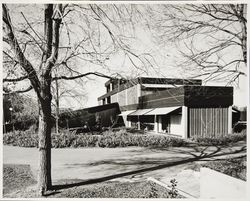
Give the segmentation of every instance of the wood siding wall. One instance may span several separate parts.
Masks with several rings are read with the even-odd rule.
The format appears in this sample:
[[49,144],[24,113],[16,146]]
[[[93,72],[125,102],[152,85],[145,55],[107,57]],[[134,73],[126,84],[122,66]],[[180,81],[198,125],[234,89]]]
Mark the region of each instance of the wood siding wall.
[[192,137],[216,137],[223,136],[228,134],[228,108],[189,108],[189,136]]
[[206,86],[184,86],[185,90],[185,106],[192,107],[201,108],[206,107],[215,108],[222,107],[224,108],[233,105],[233,87],[226,87]]
[[167,107],[178,106],[183,106],[184,104],[184,87],[177,87],[179,88],[175,88],[167,90],[166,90],[152,94],[140,97],[139,98],[139,102],[140,108],[144,109],[153,108]]

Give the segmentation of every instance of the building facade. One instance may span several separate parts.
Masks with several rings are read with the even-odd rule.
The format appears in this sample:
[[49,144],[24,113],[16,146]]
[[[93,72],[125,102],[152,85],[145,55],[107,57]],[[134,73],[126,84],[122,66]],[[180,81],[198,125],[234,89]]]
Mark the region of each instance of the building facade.
[[105,83],[107,93],[98,98],[99,105],[103,105],[118,102],[121,112],[119,115],[123,120],[126,127],[134,127],[140,130],[142,129],[164,134],[169,134],[185,138],[196,137],[215,137],[227,135],[232,129],[232,115],[233,93],[233,87],[227,87],[202,86],[202,80],[191,80],[160,78],[149,78],[141,77],[131,80],[110,80]]

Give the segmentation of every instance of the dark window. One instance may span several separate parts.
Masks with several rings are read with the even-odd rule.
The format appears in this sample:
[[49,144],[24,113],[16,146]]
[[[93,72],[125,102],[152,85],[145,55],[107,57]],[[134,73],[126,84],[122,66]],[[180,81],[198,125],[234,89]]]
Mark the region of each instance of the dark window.
[[112,90],[114,90],[116,86],[115,87],[115,83],[112,83]]
[[105,88],[107,89],[107,93],[110,92],[110,85],[109,85]]
[[111,96],[107,97],[107,104],[110,104],[111,102],[111,97],[109,97]]

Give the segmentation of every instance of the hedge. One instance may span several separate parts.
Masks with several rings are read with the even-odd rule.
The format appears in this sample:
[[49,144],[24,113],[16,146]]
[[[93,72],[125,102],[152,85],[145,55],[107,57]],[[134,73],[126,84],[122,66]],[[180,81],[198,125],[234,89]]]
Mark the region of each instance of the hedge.
[[[100,135],[88,133],[84,133],[76,134],[76,132],[72,132],[65,130],[58,134],[52,133],[51,137],[52,139],[52,148],[60,148],[71,147],[75,148],[80,147],[111,147],[109,148],[120,147],[136,146],[143,147],[157,147],[161,148],[187,146],[190,141],[179,138],[162,135],[145,134],[135,133],[131,133],[122,128],[121,130],[105,131]],[[38,147],[38,136],[32,129],[24,131],[16,131],[3,134],[3,143],[6,145],[10,145],[24,147]],[[246,141],[246,132],[242,132],[228,135],[223,137],[215,138],[204,138],[198,137],[194,139],[190,140],[195,143],[199,146],[215,146],[219,145],[224,146],[240,141]]]
[[[137,146],[142,147],[158,147],[183,146],[187,144],[187,143],[184,139],[166,136],[156,135],[151,135],[133,134],[129,133],[125,130],[118,131],[106,131],[101,134],[103,135],[94,135],[87,133],[77,134],[74,132],[65,131],[59,134],[52,133],[52,147],[56,148],[75,147],[73,148],[82,147],[107,147],[111,148],[118,147]],[[4,134],[3,139],[4,145],[10,145],[24,147],[38,147],[38,137],[36,133],[29,131],[17,131]]]
[[234,143],[240,141],[246,141],[246,132],[244,131],[240,132],[242,133],[237,133],[229,134],[225,136],[216,138],[204,137],[199,137],[192,139],[195,142],[199,145],[203,146],[207,146],[226,145],[224,146],[231,144],[229,143]]

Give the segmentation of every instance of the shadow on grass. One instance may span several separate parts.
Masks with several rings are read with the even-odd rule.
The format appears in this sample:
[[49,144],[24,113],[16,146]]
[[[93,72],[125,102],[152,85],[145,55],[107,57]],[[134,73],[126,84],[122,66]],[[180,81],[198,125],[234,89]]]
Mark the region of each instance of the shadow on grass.
[[173,161],[158,165],[151,167],[144,168],[136,170],[126,172],[107,176],[99,178],[92,179],[84,181],[82,181],[70,184],[53,185],[52,190],[57,190],[66,189],[79,186],[93,184],[99,183],[107,181],[118,178],[132,175],[142,173],[158,170],[165,168],[172,167],[183,164],[192,162],[205,160],[209,159],[213,160],[213,157],[228,156],[234,154],[240,153],[245,151],[247,146],[243,146],[239,149],[231,152],[223,153],[220,147],[218,145],[215,150],[211,152],[207,152],[205,151],[209,148],[207,147],[201,147],[203,148],[197,147],[193,147],[193,151],[196,153],[192,153],[189,149],[189,151],[183,151],[179,150],[175,152],[178,154],[179,153],[186,154],[190,155],[190,157],[186,159],[182,159],[177,161]]

